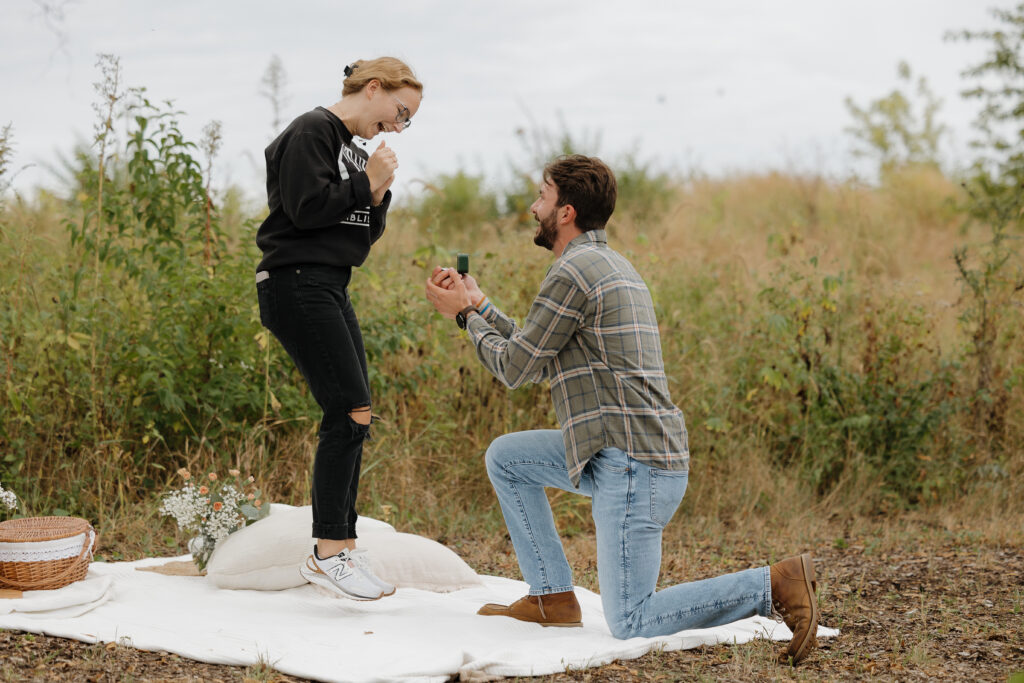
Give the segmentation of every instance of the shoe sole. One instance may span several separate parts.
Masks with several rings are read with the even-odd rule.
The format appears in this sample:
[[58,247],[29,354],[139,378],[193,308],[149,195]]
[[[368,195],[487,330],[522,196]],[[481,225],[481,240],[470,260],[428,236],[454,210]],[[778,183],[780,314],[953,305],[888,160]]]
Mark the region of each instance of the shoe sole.
[[497,616],[511,618],[524,623],[530,623],[539,625],[543,627],[570,628],[575,628],[583,626],[582,622],[547,623],[543,622],[522,619],[506,614],[485,614],[481,616]]
[[810,596],[811,617],[809,626],[804,637],[791,656],[794,663],[801,661],[816,644],[816,635],[819,618],[816,596],[814,590],[816,583],[813,562],[809,554],[802,554],[800,558],[805,586]]
[[[486,612],[481,611],[491,606],[487,604],[476,613],[481,616],[497,616],[511,618],[524,623],[531,623],[538,624],[544,627],[575,628],[583,626],[582,621],[574,622],[564,622],[550,623],[521,619],[505,612],[496,611]],[[501,605],[496,605],[496,607],[505,607]]]
[[304,566],[300,570],[300,575],[308,581],[324,588],[340,596],[357,601],[375,601],[394,593],[377,595],[377,597],[366,597],[345,591],[334,583],[325,574],[310,572]]

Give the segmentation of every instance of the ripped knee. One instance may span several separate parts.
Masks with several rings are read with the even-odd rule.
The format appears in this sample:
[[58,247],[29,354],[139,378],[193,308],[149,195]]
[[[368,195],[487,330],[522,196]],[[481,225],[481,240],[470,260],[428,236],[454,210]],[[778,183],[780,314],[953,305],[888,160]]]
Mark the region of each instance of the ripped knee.
[[372,416],[371,408],[368,405],[363,407],[355,408],[348,413],[349,417],[356,423],[367,426],[371,424]]

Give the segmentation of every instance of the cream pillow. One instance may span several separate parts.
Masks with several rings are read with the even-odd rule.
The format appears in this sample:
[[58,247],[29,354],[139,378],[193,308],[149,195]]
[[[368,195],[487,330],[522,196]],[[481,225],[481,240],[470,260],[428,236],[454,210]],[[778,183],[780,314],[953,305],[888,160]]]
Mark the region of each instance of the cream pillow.
[[[268,517],[230,535],[217,546],[207,567],[207,576],[217,587],[231,589],[282,590],[306,584],[298,569],[311,551],[314,542],[311,536],[312,517],[311,506],[295,507],[274,505]],[[471,568],[451,550],[433,540],[410,534],[396,532],[390,524],[360,515],[357,521],[358,546],[367,550],[375,571],[379,577],[399,587],[445,592],[482,584],[481,580]]]
[[437,592],[447,592],[483,585],[483,581],[472,568],[453,551],[440,543],[425,537],[401,532],[389,533],[371,532],[364,534],[360,533],[357,543],[358,547],[366,549],[375,574],[382,579],[400,588],[413,588]]

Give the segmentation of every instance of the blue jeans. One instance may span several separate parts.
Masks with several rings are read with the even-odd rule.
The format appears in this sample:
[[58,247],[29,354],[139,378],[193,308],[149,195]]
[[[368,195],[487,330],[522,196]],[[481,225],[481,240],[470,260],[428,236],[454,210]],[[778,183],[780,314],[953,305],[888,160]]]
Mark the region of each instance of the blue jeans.
[[770,576],[768,566],[674,586],[655,592],[660,569],[662,532],[684,496],[689,474],[653,468],[631,458],[618,448],[607,447],[595,455],[584,469],[579,489],[573,487],[566,471],[564,442],[559,430],[536,430],[503,435],[491,443],[486,455],[487,470],[498,497],[524,579],[529,584],[531,596],[573,590],[573,576],[559,539],[544,488],[553,487],[591,497],[596,533],[599,584],[605,618],[615,638],[649,637],[724,624],[758,614],[771,614]]
[[312,475],[312,534],[314,538],[340,540],[356,538],[356,502],[364,439],[368,439],[369,427],[356,422],[348,415],[353,409],[371,405],[367,362],[360,328],[347,291],[352,269],[322,265],[303,265],[272,270],[268,278],[257,283],[261,322],[280,342],[308,383],[311,392],[323,412]]

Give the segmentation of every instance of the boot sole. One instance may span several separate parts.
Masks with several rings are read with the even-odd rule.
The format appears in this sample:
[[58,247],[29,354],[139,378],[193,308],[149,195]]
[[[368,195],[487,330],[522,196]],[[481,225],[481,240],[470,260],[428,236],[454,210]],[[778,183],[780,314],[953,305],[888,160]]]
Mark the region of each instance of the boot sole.
[[[502,611],[483,611],[492,606],[489,604],[478,610],[477,615],[484,616],[497,616],[511,618],[524,623],[531,623],[538,624],[544,627],[553,627],[566,628],[583,627],[582,621],[574,622],[545,622],[523,619],[514,616]],[[495,606],[499,608],[504,606]]]
[[803,659],[816,643],[816,635],[819,618],[818,608],[814,588],[816,581],[812,559],[808,553],[800,556],[805,585],[810,597],[810,603],[811,611],[810,624],[804,637],[791,656],[795,664]]
[[514,619],[523,623],[528,623],[537,624],[544,627],[569,628],[575,628],[583,626],[582,622],[562,622],[556,623],[535,621],[533,620],[520,619],[511,615],[505,614],[497,614],[493,613],[487,614],[481,614],[478,612],[479,615],[484,616],[496,616],[510,618]]

